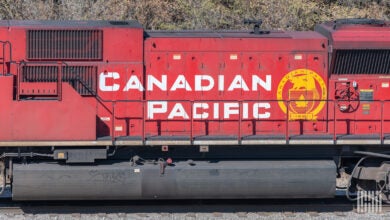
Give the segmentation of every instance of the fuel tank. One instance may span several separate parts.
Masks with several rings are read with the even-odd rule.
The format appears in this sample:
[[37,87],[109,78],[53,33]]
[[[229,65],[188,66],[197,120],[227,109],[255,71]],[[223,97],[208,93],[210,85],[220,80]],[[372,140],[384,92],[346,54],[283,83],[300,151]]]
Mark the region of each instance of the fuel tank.
[[107,162],[96,165],[64,165],[53,162],[22,164],[14,164],[13,174],[12,193],[13,200],[101,200],[178,199],[230,199],[261,198],[322,198],[333,197],[335,193],[336,167],[335,162],[330,160],[314,161],[310,160],[298,161],[275,160],[275,161],[188,161],[176,162],[169,165],[162,162],[153,162],[135,165],[129,162]]

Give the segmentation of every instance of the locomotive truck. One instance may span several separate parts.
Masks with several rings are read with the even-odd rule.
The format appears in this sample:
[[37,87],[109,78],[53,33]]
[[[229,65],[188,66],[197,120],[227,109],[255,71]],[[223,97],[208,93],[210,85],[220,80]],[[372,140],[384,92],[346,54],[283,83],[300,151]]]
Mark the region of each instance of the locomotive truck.
[[266,31],[260,29],[260,22],[255,22],[254,31],[146,31],[135,21],[0,21],[0,166],[2,192],[11,191],[12,200],[177,199],[294,198],[330,198],[341,192],[351,200],[359,190],[374,190],[380,192],[384,201],[389,201],[390,177],[390,111],[390,22],[371,19],[342,19],[317,25],[314,31]]

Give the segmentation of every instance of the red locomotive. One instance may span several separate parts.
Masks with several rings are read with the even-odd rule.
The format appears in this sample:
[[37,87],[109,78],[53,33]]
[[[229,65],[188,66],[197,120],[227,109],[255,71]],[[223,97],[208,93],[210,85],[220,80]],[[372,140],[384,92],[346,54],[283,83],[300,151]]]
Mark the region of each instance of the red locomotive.
[[[300,32],[262,31],[258,21],[253,32],[145,31],[136,21],[0,21],[1,56],[0,63],[0,143],[2,155],[1,169],[3,177],[2,189],[11,189],[13,200],[118,199],[252,198],[318,198],[333,197],[338,189],[344,188],[347,196],[359,190],[380,190],[384,199],[388,200],[389,155],[384,153],[390,143],[390,103],[387,97],[390,93],[390,23],[371,19],[345,19],[318,25],[315,31]],[[348,185],[336,184],[337,178],[349,176]]]

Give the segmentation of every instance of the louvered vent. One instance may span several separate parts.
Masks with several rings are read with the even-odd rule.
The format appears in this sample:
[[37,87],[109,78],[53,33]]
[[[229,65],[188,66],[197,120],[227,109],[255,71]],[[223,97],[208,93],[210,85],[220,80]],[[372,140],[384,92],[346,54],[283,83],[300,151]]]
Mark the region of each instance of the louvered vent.
[[[63,66],[62,69],[62,82],[68,82],[80,95],[92,95],[96,94],[96,86],[97,66]],[[23,66],[22,69],[22,82],[57,82],[58,76],[58,66]]]
[[101,30],[27,30],[27,49],[28,59],[35,60],[102,60],[102,44],[103,34]]
[[390,50],[338,50],[335,52],[334,63],[332,73],[335,74],[390,74]]

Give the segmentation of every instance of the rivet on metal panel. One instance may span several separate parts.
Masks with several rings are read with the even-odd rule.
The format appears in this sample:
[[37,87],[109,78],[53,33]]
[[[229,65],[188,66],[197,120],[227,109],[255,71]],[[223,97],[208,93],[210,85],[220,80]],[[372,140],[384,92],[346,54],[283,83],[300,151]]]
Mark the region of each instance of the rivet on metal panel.
[[161,149],[163,152],[167,152],[169,149],[170,148],[166,145],[163,145]]
[[209,146],[207,145],[201,145],[200,148],[200,152],[209,152]]

